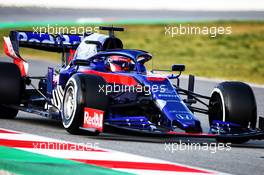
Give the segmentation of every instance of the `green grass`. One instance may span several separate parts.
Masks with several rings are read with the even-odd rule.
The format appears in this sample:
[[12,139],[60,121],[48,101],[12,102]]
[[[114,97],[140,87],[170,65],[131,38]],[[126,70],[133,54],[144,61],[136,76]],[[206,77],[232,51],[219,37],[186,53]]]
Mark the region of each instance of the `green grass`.
[[[232,35],[219,35],[214,38],[206,35],[179,35],[172,37],[165,35],[165,25],[130,25],[126,26],[126,32],[117,34],[123,41],[126,48],[139,49],[149,51],[154,57],[154,68],[169,68],[173,64],[185,64],[187,68],[185,74],[192,74],[212,78],[220,78],[245,81],[256,83],[264,84],[264,22],[211,22],[207,23],[191,23],[190,26],[232,26]],[[20,51],[23,52],[25,58],[32,57],[52,59],[60,58],[58,54],[51,53],[38,52],[28,49]],[[8,30],[6,29],[0,31],[0,37],[8,34]],[[151,68],[151,62],[146,65]],[[175,26],[179,24],[172,24],[169,26]],[[2,47],[0,50],[2,54]]]

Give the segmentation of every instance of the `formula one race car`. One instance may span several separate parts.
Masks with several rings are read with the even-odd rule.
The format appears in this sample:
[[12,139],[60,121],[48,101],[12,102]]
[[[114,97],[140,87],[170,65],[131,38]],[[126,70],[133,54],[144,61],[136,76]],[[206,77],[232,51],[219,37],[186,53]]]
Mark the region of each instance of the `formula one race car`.
[[[9,37],[4,37],[4,52],[15,61],[13,63],[0,62],[0,118],[14,118],[19,110],[61,120],[65,129],[72,134],[86,133],[92,135],[115,130],[138,134],[158,136],[174,136],[215,138],[219,141],[241,143],[253,139],[264,139],[263,124],[263,119],[259,119],[259,128],[256,128],[257,118],[257,106],[253,92],[249,85],[241,82],[224,82],[217,85],[213,90],[210,97],[194,93],[194,76],[189,76],[189,90],[181,89],[179,76],[184,69],[185,65],[173,65],[170,71],[179,73],[167,76],[155,74],[158,70],[147,71],[144,64],[153,57],[150,53],[140,50],[123,49],[122,41],[114,35],[114,31],[123,31],[123,28],[113,27],[100,27],[100,30],[108,30],[109,36],[97,33],[86,33],[81,35],[37,33],[28,31],[11,31]],[[40,77],[28,76],[28,64],[19,54],[19,47],[24,47],[62,53],[62,66],[59,70],[49,67],[46,75]],[[210,127],[209,133],[203,133],[200,121],[195,117],[194,112],[207,114]],[[207,108],[199,108],[193,104],[200,103]],[[35,79],[39,80],[37,85],[31,82]]]

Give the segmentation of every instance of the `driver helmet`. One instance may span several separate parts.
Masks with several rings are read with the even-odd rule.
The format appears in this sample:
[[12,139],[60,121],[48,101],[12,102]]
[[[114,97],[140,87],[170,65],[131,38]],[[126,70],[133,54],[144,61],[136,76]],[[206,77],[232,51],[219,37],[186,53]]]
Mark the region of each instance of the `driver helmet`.
[[125,71],[129,71],[131,67],[131,65],[132,63],[130,58],[124,56],[116,55],[111,55],[113,56],[109,56],[107,60],[109,67],[110,71],[114,72]]

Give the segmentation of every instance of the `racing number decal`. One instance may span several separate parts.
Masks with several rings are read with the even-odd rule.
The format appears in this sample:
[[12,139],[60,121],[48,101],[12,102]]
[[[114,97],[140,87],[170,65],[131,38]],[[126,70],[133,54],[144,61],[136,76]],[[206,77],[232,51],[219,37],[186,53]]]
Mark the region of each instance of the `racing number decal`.
[[98,131],[101,132],[103,131],[103,121],[104,111],[99,110],[90,108],[85,108],[84,111],[84,115],[83,128],[93,129]]

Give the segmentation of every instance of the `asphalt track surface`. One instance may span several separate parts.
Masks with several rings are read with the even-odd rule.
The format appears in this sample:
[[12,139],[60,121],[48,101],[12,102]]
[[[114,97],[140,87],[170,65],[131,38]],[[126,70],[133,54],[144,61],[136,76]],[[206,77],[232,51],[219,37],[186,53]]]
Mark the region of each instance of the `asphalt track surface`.
[[[147,137],[145,138],[137,136],[130,136],[115,134],[104,134],[94,137],[82,135],[82,136],[68,134],[64,129],[60,122],[47,119],[36,115],[20,112],[15,120],[5,120],[7,119],[0,120],[0,128],[10,129],[39,135],[78,143],[98,143],[100,148],[106,148],[139,155],[156,158],[173,162],[185,164],[234,174],[263,174],[264,170],[264,141],[253,141],[240,145],[233,145],[230,151],[223,150],[219,150],[215,152],[211,150],[195,150],[193,149],[170,152],[165,150],[165,144],[182,142],[189,143],[205,143],[207,144],[214,143],[214,139],[190,139],[178,138],[167,140],[160,138],[151,138]],[[55,66],[60,64],[44,61],[36,61],[30,60],[30,75],[37,75],[35,76],[46,74],[48,66]],[[208,95],[216,83],[211,81],[197,80],[196,83],[195,91],[203,94]],[[264,88],[253,87],[256,97],[258,105],[258,114],[264,116]],[[197,115],[202,122],[204,131],[208,131],[208,123],[205,115]],[[187,87],[185,78],[182,82],[183,87]]]
[[87,9],[63,9],[31,7],[19,7],[21,8],[13,7],[0,7],[0,22],[15,22],[24,21],[28,22],[39,21],[47,22],[52,21],[73,21],[77,20],[81,18],[96,18],[117,19],[172,19],[176,21],[197,21],[220,20],[263,20],[264,15],[264,11],[182,11],[148,10],[117,10]]

